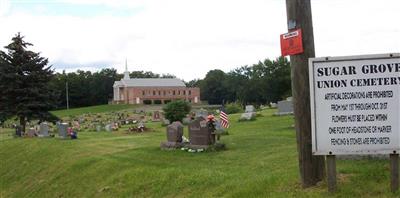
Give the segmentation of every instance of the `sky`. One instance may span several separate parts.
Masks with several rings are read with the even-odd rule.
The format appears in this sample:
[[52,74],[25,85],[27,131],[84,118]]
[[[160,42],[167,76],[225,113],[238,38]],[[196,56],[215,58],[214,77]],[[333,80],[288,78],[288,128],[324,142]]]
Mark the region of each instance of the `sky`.
[[[121,74],[125,69],[125,59],[128,63],[128,70],[133,71],[142,70],[162,74],[172,74],[186,81],[204,77],[209,70],[220,69],[227,72],[241,66],[254,64],[267,58],[274,59],[280,56],[280,47],[279,36],[287,31],[285,0],[0,0],[0,49],[11,42],[11,38],[20,31],[27,41],[35,45],[31,49],[48,58],[53,68],[58,72],[65,70],[69,72],[80,70],[98,71],[104,68],[116,68]],[[341,56],[400,52],[400,0],[311,0],[316,56]]]

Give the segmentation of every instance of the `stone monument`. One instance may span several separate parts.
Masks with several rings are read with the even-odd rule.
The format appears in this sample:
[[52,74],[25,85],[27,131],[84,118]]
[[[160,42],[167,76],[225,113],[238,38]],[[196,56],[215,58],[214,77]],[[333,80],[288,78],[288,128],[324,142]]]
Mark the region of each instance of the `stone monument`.
[[152,120],[153,122],[157,122],[161,121],[160,112],[158,111],[154,111],[152,116]]
[[246,105],[245,109],[245,113],[248,113],[255,112],[255,107],[252,105]]
[[39,135],[37,136],[42,137],[48,137],[49,135],[49,127],[47,123],[45,122],[41,122],[43,123],[40,123],[39,131]]
[[105,124],[105,130],[108,132],[112,132],[112,125],[111,124],[107,124],[106,126]]
[[34,137],[36,133],[36,132],[35,128],[31,127],[32,128],[29,128],[27,133],[27,137]]
[[194,149],[208,148],[214,141],[212,140],[211,131],[210,131],[208,126],[207,125],[207,120],[202,117],[197,117],[195,120],[190,123],[188,127],[189,131],[189,139],[190,145],[188,146]]
[[67,134],[68,136],[67,132],[68,124],[66,123],[58,123],[57,125],[58,129],[58,133],[60,138],[67,138]]
[[292,114],[294,113],[293,106],[293,102],[289,100],[284,100],[286,101],[278,101],[277,108],[278,106],[278,112],[274,114],[279,115],[285,115]]
[[184,145],[182,140],[183,132],[183,125],[179,122],[173,122],[173,123],[167,126],[166,130],[167,142],[162,142],[160,146],[163,149],[173,149],[182,147]]
[[206,110],[202,109],[198,110],[195,112],[195,118],[202,117],[205,119],[206,117],[207,119],[208,113]]
[[245,112],[246,113],[241,114],[241,118],[240,116],[239,121],[247,121],[254,120],[256,117],[255,109],[253,105],[246,105]]

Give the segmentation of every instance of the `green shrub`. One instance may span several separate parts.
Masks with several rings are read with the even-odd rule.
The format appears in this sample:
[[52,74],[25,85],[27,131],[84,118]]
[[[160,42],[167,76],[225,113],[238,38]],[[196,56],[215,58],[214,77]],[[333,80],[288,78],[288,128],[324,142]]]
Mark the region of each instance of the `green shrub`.
[[152,101],[150,100],[143,100],[143,104],[150,105],[148,104],[152,104]]
[[171,102],[171,100],[164,100],[164,104],[167,104]]
[[242,106],[238,103],[229,103],[225,105],[225,109],[227,114],[239,113],[243,111]]
[[160,100],[154,100],[154,104],[162,104],[162,101]]
[[171,123],[175,121],[182,121],[183,118],[190,112],[191,108],[190,104],[188,102],[181,100],[176,100],[178,101],[174,101],[170,102],[163,107],[163,110],[165,114],[165,118],[169,120]]

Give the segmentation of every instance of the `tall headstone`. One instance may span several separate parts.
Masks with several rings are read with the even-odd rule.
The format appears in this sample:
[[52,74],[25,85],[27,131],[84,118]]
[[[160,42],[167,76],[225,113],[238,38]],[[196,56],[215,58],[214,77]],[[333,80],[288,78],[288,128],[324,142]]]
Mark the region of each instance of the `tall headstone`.
[[162,142],[161,144],[161,148],[164,149],[173,149],[182,147],[184,145],[182,140],[183,132],[183,125],[179,122],[173,122],[173,123],[167,126],[166,130],[167,142]]
[[211,133],[207,125],[207,120],[202,117],[198,117],[193,121],[189,124],[188,129],[189,127],[189,138],[190,146],[196,148],[206,148],[210,145],[212,144]]
[[47,123],[46,122],[42,122],[40,125],[39,133],[39,137],[48,137],[49,135],[49,127]]
[[167,126],[167,131],[166,136],[167,134],[167,141],[170,142],[182,142],[183,130],[183,125],[179,122],[173,122],[173,123]]
[[67,133],[68,135],[67,131],[68,125],[67,123],[60,123],[56,126],[58,127],[58,131],[59,137],[63,138],[67,138]]

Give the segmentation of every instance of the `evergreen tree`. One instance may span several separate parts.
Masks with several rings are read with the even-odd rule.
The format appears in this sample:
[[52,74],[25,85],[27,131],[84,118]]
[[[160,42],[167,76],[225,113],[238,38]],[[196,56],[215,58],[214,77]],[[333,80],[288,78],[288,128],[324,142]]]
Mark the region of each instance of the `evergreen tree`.
[[22,36],[18,33],[9,45],[5,46],[6,52],[0,50],[0,119],[4,120],[16,115],[24,132],[27,121],[34,119],[53,121],[57,118],[48,112],[48,111],[53,108],[54,101],[53,92],[50,88],[49,83],[53,76],[53,70],[51,70],[51,66],[47,66],[48,62],[47,58],[41,57],[39,53],[27,50],[27,47],[33,45],[24,41]]

